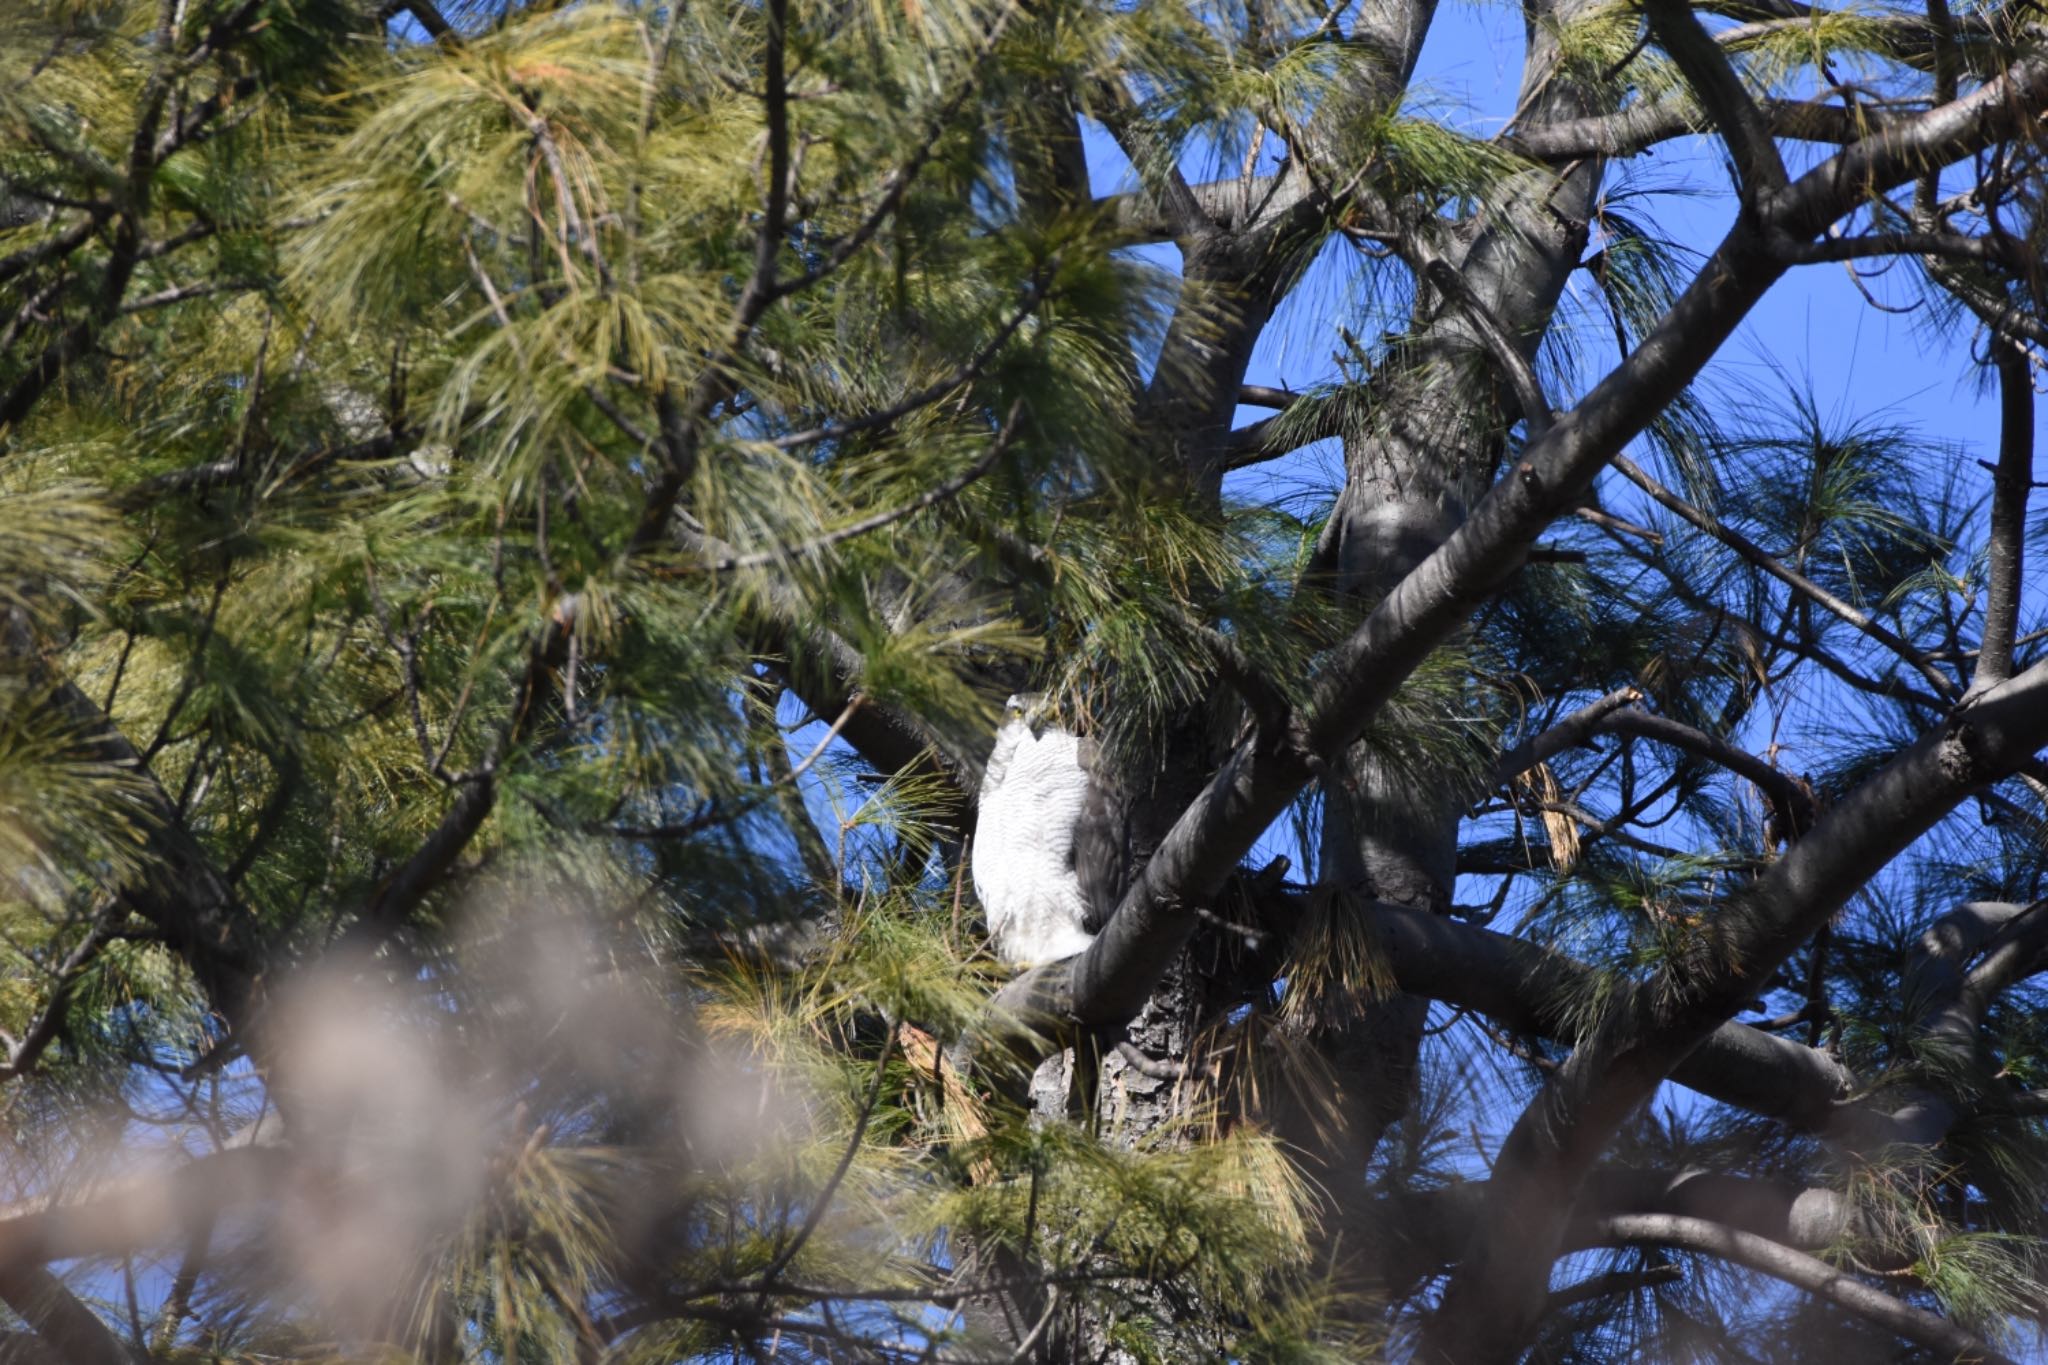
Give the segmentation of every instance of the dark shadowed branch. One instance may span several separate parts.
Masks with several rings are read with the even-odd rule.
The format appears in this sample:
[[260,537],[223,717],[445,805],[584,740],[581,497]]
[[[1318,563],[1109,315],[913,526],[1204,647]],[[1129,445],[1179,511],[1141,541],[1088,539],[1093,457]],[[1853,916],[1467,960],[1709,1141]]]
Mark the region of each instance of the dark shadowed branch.
[[2001,423],[1998,456],[1993,473],[1985,614],[1977,669],[1972,684],[1973,691],[1997,684],[2011,675],[2019,615],[2026,518],[2034,458],[2034,391],[2030,358],[2017,346],[2001,339],[1994,342],[1994,359],[1999,383]]
[[2010,1358],[1951,1322],[1872,1287],[1813,1256],[1780,1245],[1763,1238],[1704,1219],[1664,1214],[1630,1214],[1608,1217],[1599,1224],[1602,1237],[1614,1244],[1673,1247],[1713,1256],[1756,1270],[1829,1300],[1855,1315],[1949,1359],[1982,1362],[1986,1365],[2015,1365]]

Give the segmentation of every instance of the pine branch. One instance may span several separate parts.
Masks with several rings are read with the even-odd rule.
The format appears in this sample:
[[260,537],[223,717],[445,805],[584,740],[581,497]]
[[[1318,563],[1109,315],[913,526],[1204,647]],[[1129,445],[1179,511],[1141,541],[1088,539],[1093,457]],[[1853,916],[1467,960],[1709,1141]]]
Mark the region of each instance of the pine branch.
[[1613,467],[1667,510],[1736,552],[1742,559],[1793,589],[1911,664],[1932,686],[1937,696],[1952,697],[1961,692],[1956,683],[1939,669],[1921,651],[1848,602],[1764,551],[1747,537],[1674,494],[1626,456],[1617,454],[1612,461]]
[[35,244],[0,258],[0,283],[54,259],[61,259],[84,244],[100,229],[115,210],[112,204],[96,206],[65,229]]
[[981,377],[1022,325],[1033,316],[1050,291],[1050,271],[1039,274],[1026,289],[1024,298],[981,348],[944,377],[886,407],[856,418],[844,419],[776,438],[773,443],[778,449],[793,449],[892,425],[903,418],[928,407]]
[[1487,782],[1489,788],[1496,787],[1568,750],[1585,744],[1597,733],[1602,722],[1620,709],[1634,705],[1642,699],[1643,693],[1635,687],[1623,687],[1598,698],[1504,752],[1496,762]]
[[784,550],[727,555],[692,567],[703,572],[724,573],[768,567],[780,563],[811,559],[836,546],[882,529],[953,498],[982,477],[999,462],[1015,438],[1023,412],[1023,399],[1013,403],[1003,424],[985,452],[972,465],[901,505],[868,515]]
[[14,1079],[31,1073],[63,1027],[77,986],[101,953],[116,938],[105,916],[94,923],[54,972],[45,1002],[19,1040],[8,1040],[7,1057],[0,1064],[0,1080]]
[[1611,1244],[1673,1247],[1726,1260],[1772,1276],[1834,1303],[1840,1308],[1949,1359],[1983,1362],[1987,1365],[2015,1365],[2012,1359],[1950,1321],[1867,1285],[1817,1258],[1705,1219],[1662,1214],[1626,1214],[1601,1219],[1598,1229],[1601,1238]]

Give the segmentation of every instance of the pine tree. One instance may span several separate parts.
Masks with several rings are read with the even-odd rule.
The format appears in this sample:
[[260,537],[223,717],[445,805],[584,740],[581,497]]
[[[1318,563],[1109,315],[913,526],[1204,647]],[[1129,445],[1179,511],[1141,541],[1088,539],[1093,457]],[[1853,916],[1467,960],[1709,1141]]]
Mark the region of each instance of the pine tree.
[[[277,0],[23,0],[0,11],[0,1047],[10,1209],[0,1214],[0,1358],[28,1360],[1344,1360],[2004,1358],[2038,1337],[2048,1171],[2040,970],[2048,967],[2048,660],[2028,579],[2035,369],[2048,336],[2036,199],[2048,62],[2032,10],[1531,0],[1514,119],[1484,139],[1412,87],[1434,6],[960,1],[711,7]],[[1730,413],[1699,382],[1740,322],[1788,271],[1882,261],[1926,318],[1929,361],[1998,392],[2003,434],[1983,480],[1956,446],[1801,394]],[[1094,791],[1077,843],[1104,920],[1085,954],[1019,971],[989,953],[968,874],[983,763],[1003,697],[1030,690],[1087,740]],[[1633,168],[1664,143],[1702,131],[1725,156],[1726,238],[1694,260]],[[1301,392],[1247,383],[1255,345],[1303,325],[1328,338],[1333,377]],[[1292,487],[1231,477],[1315,449],[1342,456]]]

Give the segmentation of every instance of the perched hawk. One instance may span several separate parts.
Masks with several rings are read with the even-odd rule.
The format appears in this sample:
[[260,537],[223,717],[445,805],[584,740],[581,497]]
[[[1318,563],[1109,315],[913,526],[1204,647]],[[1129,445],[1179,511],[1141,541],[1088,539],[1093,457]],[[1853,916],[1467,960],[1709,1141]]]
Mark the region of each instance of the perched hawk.
[[1077,841],[1091,843],[1082,828],[1084,812],[1101,804],[1091,784],[1092,744],[1050,722],[1048,701],[1037,693],[1011,696],[985,771],[971,861],[972,874],[998,957],[1013,963],[1033,964],[1066,958],[1087,949],[1106,910],[1089,869],[1077,865]]

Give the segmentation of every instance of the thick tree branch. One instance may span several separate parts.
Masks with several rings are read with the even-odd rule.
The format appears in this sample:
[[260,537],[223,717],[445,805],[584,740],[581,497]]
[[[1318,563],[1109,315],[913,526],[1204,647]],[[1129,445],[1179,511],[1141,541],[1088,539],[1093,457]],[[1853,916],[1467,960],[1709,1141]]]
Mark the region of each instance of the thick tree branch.
[[[1204,217],[1221,229],[1241,234],[1291,214],[1312,194],[1301,171],[1291,166],[1272,176],[1254,177],[1249,182],[1240,177],[1192,184],[1188,187]],[[1132,245],[1174,241],[1176,226],[1167,220],[1153,194],[1143,192],[1108,195],[1094,200],[1094,210],[1114,230],[1121,244]]]
[[130,1351],[111,1329],[55,1276],[39,1265],[18,1265],[0,1268],[0,1297],[67,1365],[137,1365],[141,1353]]
[[1463,313],[1489,355],[1505,375],[1532,440],[1541,437],[1549,428],[1554,414],[1533,366],[1506,329],[1452,265],[1422,248],[1418,248],[1423,277]]
[[[1199,906],[1328,754],[1349,743],[1410,673],[1510,574],[1543,527],[1579,501],[1596,473],[1690,381],[1785,267],[1773,258],[1782,234],[1810,237],[1865,199],[2021,127],[2048,88],[2048,58],[2029,57],[1969,97],[1883,129],[1793,182],[1762,212],[1744,216],[1665,316],[1628,357],[1531,446],[1456,532],[1399,584],[1325,662],[1311,706],[1281,734],[1265,729],[1237,748],[1169,832],[1093,946],[1073,960],[1025,974],[1000,992],[997,1001],[1053,1029],[1128,1018],[1189,932]],[[1511,1138],[1493,1228],[1517,1230],[1514,1240],[1490,1238],[1453,1280],[1426,1349],[1460,1362],[1502,1358],[1518,1350],[1541,1303],[1550,1252],[1529,1234],[1559,1226],[1580,1174],[1623,1118],[1709,1030],[1728,1018],[1850,892],[1968,792],[2026,760],[2048,735],[2048,669],[1986,694],[1858,790],[1702,930],[1703,944],[1684,974],[1643,994],[1566,1063]]]
[[1298,395],[1282,412],[1229,432],[1224,442],[1223,455],[1228,470],[1247,468],[1275,459],[1311,443],[1342,435],[1339,407],[1328,395]]
[[30,246],[0,258],[0,284],[49,260],[63,257],[80,246],[91,237],[114,211],[112,205],[98,206],[62,230]]
[[1304,395],[1296,391],[1263,385],[1243,384],[1239,386],[1237,402],[1241,405],[1257,406],[1277,410],[1284,410]]
[[1988,946],[1984,958],[1964,976],[1958,995],[1962,1008],[1970,1019],[1981,1021],[1994,996],[2040,968],[2044,953],[2048,953],[2048,899],[2034,902],[2008,919]]
[[1631,1214],[1606,1217],[1598,1224],[1601,1237],[1612,1244],[1673,1247],[1717,1257],[1775,1277],[1825,1299],[1854,1314],[1952,1360],[1981,1362],[1985,1365],[2015,1365],[2011,1359],[1953,1323],[1874,1288],[1838,1270],[1818,1258],[1707,1219],[1665,1214]]
[[1218,227],[1205,212],[1202,203],[1178,165],[1179,147],[1163,141],[1137,117],[1135,102],[1122,80],[1106,79],[1097,82],[1093,90],[1103,123],[1147,187],[1147,194],[1158,203],[1175,239],[1198,237],[1214,232]]
[[[1509,1030],[1577,1045],[1589,1021],[1583,1003],[1613,989],[1629,995],[1626,985],[1599,978],[1592,968],[1529,941],[1391,903],[1371,901],[1362,909],[1401,991],[1480,1012]],[[1781,1119],[1804,1129],[1868,1145],[1890,1139],[1894,1130],[1883,1113],[1842,1103],[1854,1086],[1853,1078],[1824,1053],[1741,1023],[1724,1022],[1683,1060],[1672,1079],[1700,1093],[1759,1115]]]
[[1972,693],[2000,683],[2011,675],[2021,596],[2027,505],[2032,484],[2034,452],[2034,395],[2029,358],[2019,347],[2001,338],[1992,342],[2000,392],[2001,425],[1998,458],[1993,474],[1985,615],[1977,668],[1972,681]]
[[1602,721],[1617,711],[1639,702],[1644,694],[1633,686],[1618,689],[1594,700],[1502,753],[1487,780],[1488,789],[1496,787],[1566,751],[1587,743],[1597,731]]
[[1814,242],[1785,245],[1781,258],[1794,265],[1851,261],[1890,256],[1911,255],[2012,264],[2013,254],[2000,239],[1988,236],[1974,236],[1951,232],[1908,232],[1902,231],[1827,237]]
[[2009,69],[1969,94],[1916,117],[1890,121],[1793,181],[1773,209],[1770,226],[1797,239],[1814,238],[1868,193],[1880,193],[1907,182],[1923,171],[1945,165],[2000,137],[2015,134],[2030,124],[2048,86],[2048,54],[2034,52],[2020,58]]
[[[1533,159],[1557,163],[1595,155],[1622,157],[1698,131],[1698,113],[1690,104],[1673,97],[1636,103],[1616,113],[1531,125],[1516,125],[1501,135],[1501,145]],[[1858,140],[1888,116],[1878,112],[1819,102],[1766,99],[1759,105],[1764,124],[1773,136],[1795,140],[1844,145]]]
[[[1782,1247],[1817,1253],[1855,1241],[1867,1263],[1888,1271],[1912,1264],[1913,1248],[1887,1243],[1886,1233],[1851,1196],[1834,1189],[1802,1186],[1788,1181],[1690,1169],[1604,1167],[1589,1174],[1581,1203],[1566,1237],[1566,1248],[1576,1251],[1612,1243],[1602,1230],[1602,1220],[1619,1215],[1655,1215],[1708,1219]],[[1397,1247],[1388,1264],[1390,1286],[1397,1288],[1454,1263],[1485,1214],[1490,1182],[1473,1180],[1437,1188],[1389,1194],[1363,1203],[1348,1213],[1357,1237],[1388,1239]]]
[[1705,29],[1686,0],[1645,0],[1644,11],[1653,33],[1683,75],[1723,137],[1735,166],[1740,197],[1751,210],[1763,205],[1787,185],[1787,174],[1766,122],[1729,61],[1726,52]]
[[384,24],[401,13],[409,13],[434,40],[449,46],[460,46],[460,35],[446,19],[432,0],[388,0],[378,11],[378,21]]
[[85,1257],[109,1257],[140,1253],[189,1237],[192,1231],[214,1215],[276,1196],[304,1173],[293,1153],[282,1146],[254,1143],[192,1160],[170,1171],[118,1179],[84,1194],[0,1212],[0,1269],[11,1271]]
[[1602,719],[1596,727],[1598,732],[1649,739],[1691,753],[1736,773],[1757,787],[1792,826],[1788,832],[1795,837],[1813,824],[1816,813],[1813,795],[1793,777],[1760,758],[1724,740],[1669,717],[1634,708],[1624,708]]

